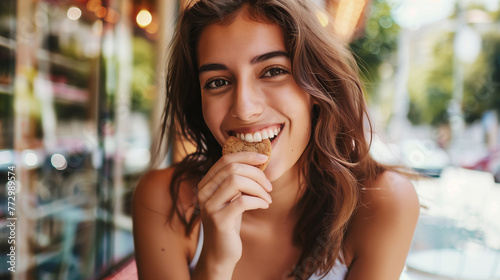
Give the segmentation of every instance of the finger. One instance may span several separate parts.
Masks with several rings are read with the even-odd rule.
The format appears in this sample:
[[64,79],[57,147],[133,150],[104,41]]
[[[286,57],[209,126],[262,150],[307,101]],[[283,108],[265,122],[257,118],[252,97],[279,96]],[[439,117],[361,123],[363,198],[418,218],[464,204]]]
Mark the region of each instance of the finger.
[[231,175],[227,180],[223,182],[220,186],[215,192],[213,196],[205,203],[206,211],[209,212],[214,212],[219,210],[224,207],[229,203],[233,201],[238,198],[239,194],[248,195],[261,198],[268,202],[268,203],[272,203],[272,198],[258,183],[251,179],[237,175]]
[[[221,223],[227,222],[228,223],[233,223],[235,219],[241,216],[243,212],[251,210],[261,209],[265,209],[269,208],[269,203],[263,199],[258,197],[246,195],[242,195],[231,202],[225,207],[220,211],[214,215],[217,220]],[[222,223],[221,226],[225,226]]]
[[247,164],[237,163],[230,163],[223,168],[218,171],[216,175],[211,177],[213,178],[210,181],[206,182],[205,186],[201,186],[201,182],[199,185],[198,198],[200,203],[202,204],[211,197],[218,188],[231,176],[236,175],[249,178],[253,180],[263,188],[268,191],[272,191],[272,186],[271,184],[263,172],[258,168]]
[[254,152],[239,152],[237,153],[233,153],[227,154],[221,157],[210,169],[201,181],[200,180],[199,186],[204,186],[215,176],[224,168],[228,165],[232,163],[240,163],[250,165],[257,165],[265,163],[267,161],[268,157],[265,155]]

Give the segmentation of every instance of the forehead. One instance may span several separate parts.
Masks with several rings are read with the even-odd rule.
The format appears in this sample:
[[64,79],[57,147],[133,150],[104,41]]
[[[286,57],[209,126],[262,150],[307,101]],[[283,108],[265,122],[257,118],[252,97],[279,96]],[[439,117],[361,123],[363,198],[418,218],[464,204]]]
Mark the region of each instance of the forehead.
[[284,41],[283,31],[279,25],[264,21],[260,21],[251,16],[246,11],[240,11],[231,22],[224,24],[217,23],[207,26],[201,34],[197,47],[198,55],[198,65],[209,62],[214,62],[229,59],[234,56],[238,57],[247,56],[252,57],[264,53],[277,50],[286,51]]

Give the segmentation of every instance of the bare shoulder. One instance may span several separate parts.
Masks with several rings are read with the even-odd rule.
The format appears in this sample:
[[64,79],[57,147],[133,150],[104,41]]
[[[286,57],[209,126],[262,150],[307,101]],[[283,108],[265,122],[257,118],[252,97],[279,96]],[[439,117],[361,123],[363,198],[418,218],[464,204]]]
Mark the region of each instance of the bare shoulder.
[[376,178],[372,183],[365,186],[361,191],[360,199],[361,203],[353,215],[346,236],[346,248],[347,260],[352,262],[351,279],[363,279],[370,273],[381,276],[370,279],[393,279],[400,274],[408,254],[419,215],[420,206],[416,192],[411,181],[401,174],[391,171],[385,171]]
[[[149,171],[140,178],[133,195],[133,209],[132,214],[135,251],[135,256],[140,279],[189,279],[188,264],[194,253],[198,236],[198,225],[193,229],[192,234],[186,237],[186,226],[175,212],[170,221],[169,218],[173,205],[170,189],[174,168],[165,169]],[[180,186],[177,205],[184,208],[185,212],[195,207],[190,207],[194,202],[195,193],[191,182],[183,181]]]
[[413,214],[410,212],[418,211],[419,207],[419,204],[417,195],[413,185],[409,179],[403,175],[393,171],[385,171],[377,177],[375,181],[371,184],[366,185],[365,187],[361,192],[361,205],[358,214],[371,216],[376,213],[384,215],[385,214],[394,215],[394,211],[400,214]]
[[[174,171],[174,167],[164,169],[150,170],[144,174],[139,181],[134,191],[133,200],[134,205],[142,205],[159,214],[166,215],[170,213],[173,203],[170,190],[172,178]],[[194,180],[185,180],[181,182],[181,186],[179,189],[179,199],[178,204],[187,211],[194,206],[197,184]]]
[[400,220],[405,220],[415,222],[418,218],[420,206],[416,192],[413,185],[410,180],[403,175],[393,171],[385,171],[376,178],[372,183],[365,186],[360,192],[360,196],[361,204],[355,212],[353,216],[352,225],[356,228],[367,230],[383,230],[384,226],[393,225],[397,225]]
[[142,206],[150,209],[155,212],[165,215],[169,213],[172,203],[169,188],[170,190],[170,183],[173,172],[173,168],[166,168],[168,169],[154,170],[150,170],[141,177],[134,191],[133,200],[134,207]]

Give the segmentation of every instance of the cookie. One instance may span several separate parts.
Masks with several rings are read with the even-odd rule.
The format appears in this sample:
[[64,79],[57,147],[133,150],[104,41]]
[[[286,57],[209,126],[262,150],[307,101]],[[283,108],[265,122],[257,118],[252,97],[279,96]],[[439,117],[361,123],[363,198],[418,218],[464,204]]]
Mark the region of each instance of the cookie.
[[245,141],[231,135],[226,141],[223,147],[222,151],[223,155],[230,153],[243,152],[247,151],[260,153],[268,156],[268,160],[263,164],[255,166],[261,169],[261,171],[265,169],[270,159],[272,147],[271,148],[271,143],[269,139],[265,139],[260,142],[249,142]]

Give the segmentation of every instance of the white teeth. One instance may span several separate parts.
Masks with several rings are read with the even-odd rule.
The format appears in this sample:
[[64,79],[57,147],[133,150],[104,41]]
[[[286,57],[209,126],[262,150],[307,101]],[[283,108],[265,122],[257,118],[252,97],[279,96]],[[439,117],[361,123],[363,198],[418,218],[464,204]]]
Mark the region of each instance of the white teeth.
[[248,142],[254,142],[253,135],[249,133],[247,133],[246,135],[245,133],[245,138],[244,140]]
[[274,138],[275,135],[273,129],[268,129],[268,133],[270,138]]
[[256,132],[253,134],[253,138],[254,142],[258,142],[262,141],[262,136],[260,132]]
[[267,130],[264,130],[262,133],[262,139],[268,139],[269,137],[269,133],[268,135]]
[[252,133],[235,133],[236,137],[247,142],[260,142],[265,139],[272,139],[276,137],[280,132],[282,128],[267,128],[269,129],[264,129],[261,131],[256,132]]

